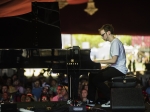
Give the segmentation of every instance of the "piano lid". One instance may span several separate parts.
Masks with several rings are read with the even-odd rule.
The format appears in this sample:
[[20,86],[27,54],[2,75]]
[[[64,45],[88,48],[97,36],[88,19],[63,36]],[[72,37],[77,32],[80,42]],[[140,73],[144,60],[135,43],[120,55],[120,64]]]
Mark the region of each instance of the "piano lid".
[[[32,2],[32,6],[30,9],[32,8],[32,11],[21,15],[8,17],[1,17],[0,20],[0,30],[1,28],[0,35],[0,49],[24,49],[28,48],[30,49],[34,48],[45,49],[49,49],[60,48],[62,47],[61,38],[61,31],[60,26],[59,11],[58,2]],[[2,10],[1,6],[0,9],[0,15],[2,11]],[[7,11],[3,11],[6,12],[7,14]]]

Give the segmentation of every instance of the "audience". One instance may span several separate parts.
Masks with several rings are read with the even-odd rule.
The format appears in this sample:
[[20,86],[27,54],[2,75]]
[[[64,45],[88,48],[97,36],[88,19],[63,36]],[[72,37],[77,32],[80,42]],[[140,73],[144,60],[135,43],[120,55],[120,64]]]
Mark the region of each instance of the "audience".
[[[58,85],[58,83],[56,79],[48,80],[47,81],[45,77],[42,77],[42,79],[39,78],[34,76],[34,80],[29,80],[29,82],[25,85],[20,82],[20,80],[16,74],[12,75],[12,77],[8,77],[3,80],[2,76],[1,78],[0,89],[0,102],[42,102],[61,101],[68,101],[69,97],[68,88],[68,86],[64,85]],[[88,91],[88,79],[81,79],[79,82],[78,94],[79,98],[78,100],[79,102],[81,101],[83,105],[84,104],[88,103],[89,100],[87,99]],[[147,82],[147,84],[143,91],[143,95],[144,95],[146,101],[150,102],[150,78]],[[102,96],[98,96],[99,99],[100,97],[100,101],[103,101],[103,97]],[[139,84],[143,85],[142,84],[141,81]]]

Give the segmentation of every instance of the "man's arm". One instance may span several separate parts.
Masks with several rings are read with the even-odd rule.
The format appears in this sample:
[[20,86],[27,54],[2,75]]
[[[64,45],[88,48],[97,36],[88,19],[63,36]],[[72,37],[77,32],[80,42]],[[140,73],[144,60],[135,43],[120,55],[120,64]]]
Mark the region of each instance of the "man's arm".
[[102,64],[108,64],[104,66],[101,66],[101,69],[104,69],[108,67],[112,64],[116,63],[116,62],[118,58],[118,56],[113,56],[112,59],[104,60],[100,60],[98,61]]
[[110,59],[106,60],[100,60],[98,61],[102,64],[115,64],[118,58],[118,56],[116,55],[114,56]]

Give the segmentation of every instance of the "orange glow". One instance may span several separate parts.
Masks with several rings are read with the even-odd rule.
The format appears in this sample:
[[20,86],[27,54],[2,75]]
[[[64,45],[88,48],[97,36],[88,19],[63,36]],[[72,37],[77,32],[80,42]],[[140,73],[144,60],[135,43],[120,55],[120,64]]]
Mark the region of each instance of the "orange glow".
[[[4,17],[15,16],[25,14],[31,12],[31,2],[37,1],[38,2],[56,2],[59,0],[1,0],[0,3],[1,4],[0,9],[0,17]],[[88,0],[67,0],[68,4],[79,4],[88,2]]]
[[[31,12],[31,2],[37,1],[38,2],[53,2],[57,0],[13,0],[9,2],[4,4],[0,7],[0,17],[4,17],[15,16],[25,14]],[[1,4],[3,3],[2,1]]]

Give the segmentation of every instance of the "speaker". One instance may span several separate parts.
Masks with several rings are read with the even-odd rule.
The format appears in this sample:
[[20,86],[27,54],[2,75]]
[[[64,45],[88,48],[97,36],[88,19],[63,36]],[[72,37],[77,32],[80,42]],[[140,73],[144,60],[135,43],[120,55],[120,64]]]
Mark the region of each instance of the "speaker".
[[1,103],[1,111],[0,112],[18,112],[17,108],[17,104],[15,103]]
[[86,106],[69,106],[69,112],[88,112],[86,110]]
[[139,88],[112,88],[111,91],[111,104],[112,112],[144,112],[145,110],[144,98],[142,94],[142,90]]

